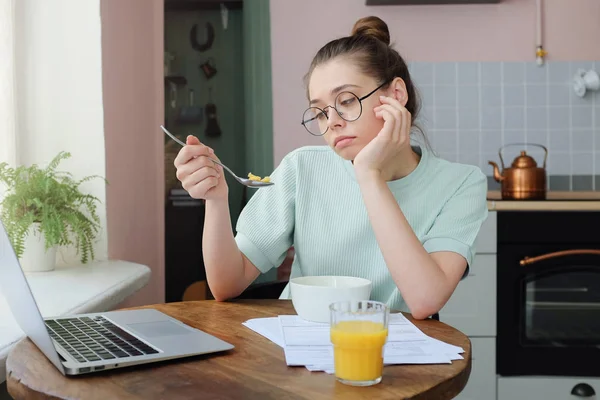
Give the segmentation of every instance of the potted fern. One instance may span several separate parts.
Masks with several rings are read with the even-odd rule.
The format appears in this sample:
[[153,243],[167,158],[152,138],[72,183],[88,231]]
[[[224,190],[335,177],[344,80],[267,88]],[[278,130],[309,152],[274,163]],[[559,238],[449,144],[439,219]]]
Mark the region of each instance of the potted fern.
[[96,211],[99,199],[80,190],[80,185],[98,176],[89,176],[76,181],[69,172],[56,171],[61,160],[71,157],[69,152],[60,152],[44,169],[35,165],[12,168],[6,163],[0,163],[0,180],[7,188],[5,195],[0,204],[0,216],[24,271],[48,271],[54,269],[58,246],[75,245],[82,263],[95,259],[93,245],[100,227],[100,221]]

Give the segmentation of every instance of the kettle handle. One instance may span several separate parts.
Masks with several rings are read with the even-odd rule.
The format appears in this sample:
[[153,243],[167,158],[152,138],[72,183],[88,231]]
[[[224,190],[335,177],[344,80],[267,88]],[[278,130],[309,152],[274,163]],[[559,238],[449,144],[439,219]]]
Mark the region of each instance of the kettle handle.
[[545,169],[546,168],[546,164],[548,153],[548,151],[546,147],[540,144],[530,143],[510,143],[500,147],[499,151],[499,155],[502,167],[503,170],[504,168],[504,162],[502,156],[502,151],[505,147],[517,145],[522,146],[536,146],[542,148],[545,152],[543,163],[543,168]]

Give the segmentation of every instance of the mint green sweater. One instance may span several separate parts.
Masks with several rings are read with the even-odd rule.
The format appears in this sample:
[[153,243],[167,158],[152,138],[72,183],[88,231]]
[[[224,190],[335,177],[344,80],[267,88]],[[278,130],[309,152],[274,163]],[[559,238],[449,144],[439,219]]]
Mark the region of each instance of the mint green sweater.
[[[295,254],[290,277],[314,275],[341,275],[361,277],[371,280],[373,284],[371,298],[385,303],[395,309],[409,311],[389,272],[371,227],[351,162],[343,159],[327,146],[308,146],[294,150],[286,156],[271,175],[274,186],[258,189],[240,214],[237,225],[236,242],[241,252],[263,273],[281,264],[289,248],[294,245]],[[482,223],[487,216],[487,179],[478,167],[450,162],[437,157],[424,147],[415,144],[414,149],[422,155],[419,164],[412,173],[402,179],[387,182],[417,237],[428,252],[451,251],[462,255],[470,267],[474,257],[474,242]],[[282,291],[281,298],[289,298],[289,286]]]

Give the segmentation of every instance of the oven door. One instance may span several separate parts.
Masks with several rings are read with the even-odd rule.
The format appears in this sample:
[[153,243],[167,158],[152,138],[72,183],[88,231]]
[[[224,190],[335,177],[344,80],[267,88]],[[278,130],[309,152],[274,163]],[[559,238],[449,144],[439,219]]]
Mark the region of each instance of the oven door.
[[523,245],[505,245],[498,249],[497,358],[497,373],[504,376],[521,375],[600,376],[600,367],[596,364],[600,358],[600,248],[586,247],[585,249],[572,247]]

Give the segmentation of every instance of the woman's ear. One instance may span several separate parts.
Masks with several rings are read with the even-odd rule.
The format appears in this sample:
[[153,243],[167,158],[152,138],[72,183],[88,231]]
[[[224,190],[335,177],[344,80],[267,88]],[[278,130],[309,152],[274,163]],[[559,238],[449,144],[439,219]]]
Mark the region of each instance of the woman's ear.
[[406,85],[403,79],[396,77],[391,83],[389,88],[391,97],[396,98],[394,99],[398,100],[404,107],[408,101],[408,97],[407,92]]

